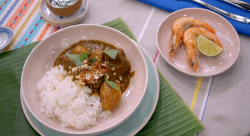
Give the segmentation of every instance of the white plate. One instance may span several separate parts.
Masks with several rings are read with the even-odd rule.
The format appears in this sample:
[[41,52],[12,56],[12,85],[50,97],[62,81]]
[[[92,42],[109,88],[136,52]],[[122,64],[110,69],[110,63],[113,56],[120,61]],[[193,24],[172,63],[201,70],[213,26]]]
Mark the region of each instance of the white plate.
[[[163,20],[158,29],[156,40],[158,48],[161,54],[168,63],[172,66],[179,71],[188,75],[199,77],[207,77],[216,75],[220,74],[230,68],[234,64],[238,57],[240,49],[240,43],[238,35],[236,31],[232,25],[223,17],[216,13],[209,10],[198,8],[186,8],[188,9],[183,9],[172,13]],[[205,21],[207,23],[214,28],[217,36],[223,46],[223,51],[218,56],[212,57],[208,57],[203,55],[199,55],[200,63],[204,68],[200,71],[198,70],[195,72],[189,68],[185,56],[185,51],[184,46],[179,47],[179,52],[176,52],[174,57],[170,59],[169,50],[169,43],[171,36],[172,32],[171,27],[174,21],[178,18],[184,16],[191,17]]]
[[42,16],[46,21],[52,25],[62,27],[64,27],[77,24],[78,23],[85,18],[88,12],[88,1],[86,0],[82,0],[82,4],[78,11],[72,15],[70,16],[60,16],[56,15],[50,11],[46,4],[46,1],[44,0],[42,0],[41,4],[39,9]]
[[[123,134],[124,135],[134,135],[140,131],[146,124],[151,117],[156,107],[158,101],[159,93],[159,78],[157,70],[153,62],[150,58],[146,51],[138,44],[144,56],[147,63],[148,70],[148,74],[149,78],[148,79],[148,83],[145,95],[141,103],[133,115],[122,124],[115,128],[105,133],[99,134],[102,136],[119,135]],[[41,135],[51,135],[55,136],[59,135],[62,136],[66,136],[66,135],[53,130],[48,128],[43,125],[31,114],[23,100],[22,95],[22,89],[20,94],[21,98],[21,102],[23,110],[27,119],[33,128]]]

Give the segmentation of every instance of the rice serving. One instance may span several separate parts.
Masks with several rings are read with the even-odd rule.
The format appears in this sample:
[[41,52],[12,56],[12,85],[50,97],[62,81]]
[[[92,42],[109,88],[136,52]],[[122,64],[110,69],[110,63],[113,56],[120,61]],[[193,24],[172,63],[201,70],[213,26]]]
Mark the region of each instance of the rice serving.
[[40,98],[40,109],[43,114],[48,117],[58,118],[61,123],[61,127],[73,127],[77,129],[83,129],[88,128],[92,125],[97,125],[97,118],[105,118],[112,112],[105,110],[103,110],[102,105],[100,101],[100,97],[95,95],[91,95],[91,90],[87,86],[79,87],[72,81],[72,77],[67,75],[67,73],[60,64],[58,67],[53,67],[50,71],[46,72],[46,74],[37,85],[38,94]]

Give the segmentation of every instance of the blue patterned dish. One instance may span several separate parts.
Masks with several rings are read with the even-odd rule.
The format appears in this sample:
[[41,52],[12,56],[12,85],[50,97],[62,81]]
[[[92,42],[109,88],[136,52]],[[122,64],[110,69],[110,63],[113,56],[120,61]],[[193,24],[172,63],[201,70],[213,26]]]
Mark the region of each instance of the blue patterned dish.
[[13,33],[11,29],[4,27],[0,27],[0,50],[4,49],[11,41],[13,37]]

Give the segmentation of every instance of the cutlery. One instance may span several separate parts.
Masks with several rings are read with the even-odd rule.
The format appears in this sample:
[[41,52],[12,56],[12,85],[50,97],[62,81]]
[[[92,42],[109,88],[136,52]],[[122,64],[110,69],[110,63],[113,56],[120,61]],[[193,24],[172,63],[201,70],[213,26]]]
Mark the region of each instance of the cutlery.
[[[200,0],[189,0],[197,3],[198,3],[214,11],[227,17],[242,23],[248,24],[250,23],[250,19],[249,18],[234,14],[223,10],[211,5],[204,2]],[[173,0],[176,1],[183,1],[181,0]]]
[[233,5],[238,7],[247,11],[250,11],[250,4],[246,2],[237,0],[222,0],[220,1],[226,2]]

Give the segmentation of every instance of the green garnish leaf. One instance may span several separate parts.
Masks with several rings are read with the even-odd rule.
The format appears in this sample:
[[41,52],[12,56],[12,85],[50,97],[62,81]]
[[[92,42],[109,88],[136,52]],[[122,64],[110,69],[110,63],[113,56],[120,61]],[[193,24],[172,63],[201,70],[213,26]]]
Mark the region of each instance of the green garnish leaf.
[[90,53],[83,52],[81,55],[79,60],[82,61],[86,60],[88,57],[88,56]]
[[80,60],[80,55],[78,54],[72,54],[66,53],[67,57],[73,61],[76,66],[80,66],[84,63],[81,61]]
[[115,59],[118,53],[118,50],[114,49],[110,49],[108,50],[104,50],[103,52],[108,55],[113,59]]
[[107,79],[105,79],[106,83],[111,87],[118,91],[118,87],[116,86],[115,82],[110,81]]
[[91,57],[91,64],[94,64],[92,63],[97,62],[97,60],[95,58]]

